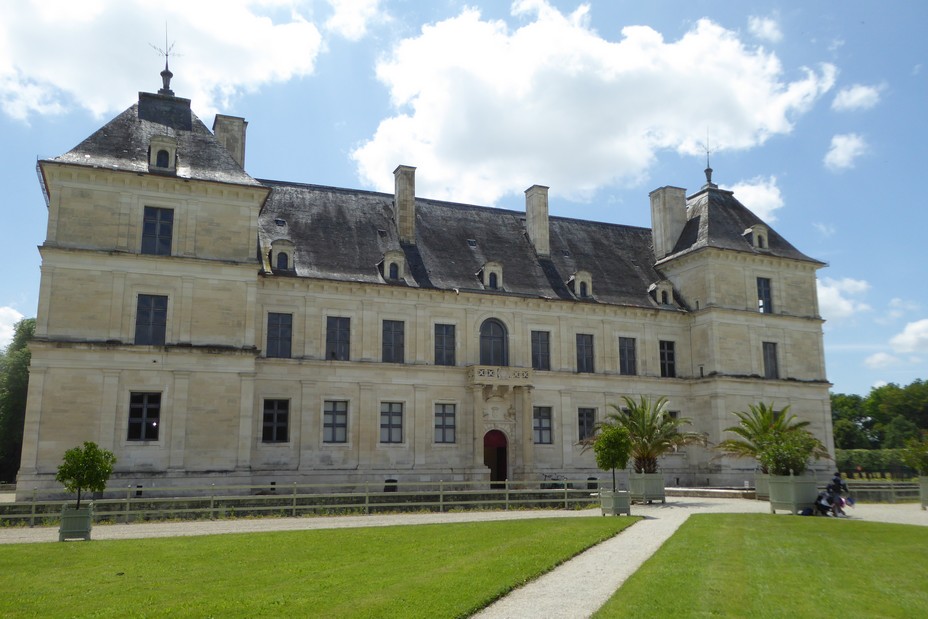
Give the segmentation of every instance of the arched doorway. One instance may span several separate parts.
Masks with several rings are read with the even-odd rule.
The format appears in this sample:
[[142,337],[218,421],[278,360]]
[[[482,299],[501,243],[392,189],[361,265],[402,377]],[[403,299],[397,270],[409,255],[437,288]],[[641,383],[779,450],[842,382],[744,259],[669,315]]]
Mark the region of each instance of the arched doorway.
[[504,433],[498,430],[491,430],[484,435],[484,463],[490,470],[491,487],[495,488],[504,487],[504,483],[508,478],[507,440]]

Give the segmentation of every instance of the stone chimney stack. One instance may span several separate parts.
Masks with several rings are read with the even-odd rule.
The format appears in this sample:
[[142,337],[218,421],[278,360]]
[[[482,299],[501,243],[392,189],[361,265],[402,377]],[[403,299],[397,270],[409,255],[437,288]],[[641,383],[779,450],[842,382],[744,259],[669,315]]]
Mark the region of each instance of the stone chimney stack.
[[550,255],[548,207],[548,187],[539,185],[533,185],[525,191],[526,199],[526,226],[529,237],[538,255],[546,257]]
[[395,183],[394,212],[399,238],[402,243],[416,244],[415,231],[415,167],[400,165],[394,171]]
[[224,115],[216,114],[213,125],[213,131],[216,138],[228,151],[239,165],[244,169],[245,151],[245,142],[247,123],[243,118]]
[[655,255],[655,259],[659,260],[670,254],[679,239],[687,220],[685,189],[676,187],[666,186],[655,190],[650,193],[652,224],[652,236]]

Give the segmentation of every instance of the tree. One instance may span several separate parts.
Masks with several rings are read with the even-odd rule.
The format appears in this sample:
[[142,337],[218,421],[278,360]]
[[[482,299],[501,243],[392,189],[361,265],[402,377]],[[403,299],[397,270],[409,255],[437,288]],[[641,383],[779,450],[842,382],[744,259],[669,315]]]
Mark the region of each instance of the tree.
[[609,415],[605,421],[601,422],[600,427],[617,426],[627,430],[631,443],[631,455],[636,473],[657,473],[657,458],[679,447],[691,444],[706,444],[706,437],[702,434],[690,432],[682,432],[680,428],[691,423],[689,419],[672,417],[665,409],[667,399],[663,396],[655,402],[641,395],[638,402],[626,396],[622,396],[626,406],[620,408],[614,405],[610,405],[616,412]]
[[76,447],[66,451],[57,472],[56,481],[62,483],[68,491],[77,493],[77,501],[76,508],[80,508],[81,493],[84,489],[93,492],[101,492],[105,489],[106,483],[112,473],[116,458],[112,452],[100,448],[93,442],[85,442],[82,447]]
[[35,329],[35,318],[20,320],[14,327],[14,338],[0,356],[0,480],[14,481],[20,464],[28,382],[28,370],[31,358],[28,342],[32,339]]
[[611,470],[613,491],[616,492],[616,481],[615,472],[617,468],[624,469],[627,464],[632,448],[631,439],[626,428],[616,425],[603,425],[598,431],[593,440],[593,448],[597,465],[602,471]]
[[838,419],[834,421],[833,428],[834,440],[836,449],[869,449],[871,444],[863,430],[853,422],[847,419]]
[[770,475],[783,476],[792,474],[799,475],[805,472],[810,458],[816,458],[827,457],[827,452],[823,444],[803,427],[792,431],[773,433],[764,442],[758,454],[758,459],[763,470],[767,471]]
[[[795,415],[789,414],[789,404],[780,411],[775,410],[773,403],[768,405],[762,402],[755,405],[749,405],[749,411],[732,413],[739,419],[738,425],[726,428],[725,431],[738,435],[738,439],[727,439],[718,444],[717,449],[730,456],[754,458],[760,463],[762,473],[769,473],[767,465],[760,456],[763,451],[769,444],[785,434],[796,432],[807,432],[805,429],[809,422],[799,420]],[[820,448],[816,450],[817,457],[828,456],[826,448],[819,443]]]
[[908,442],[919,437],[920,433],[917,425],[905,417],[897,416],[892,418],[890,422],[884,426],[884,436],[882,448],[887,449],[892,449],[905,447]]

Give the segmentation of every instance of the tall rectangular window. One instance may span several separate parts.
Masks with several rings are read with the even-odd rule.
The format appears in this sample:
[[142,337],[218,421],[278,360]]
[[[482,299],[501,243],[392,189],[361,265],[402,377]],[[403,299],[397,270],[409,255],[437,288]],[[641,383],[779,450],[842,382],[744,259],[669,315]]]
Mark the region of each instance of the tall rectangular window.
[[456,404],[436,403],[435,408],[434,443],[456,443]]
[[264,399],[262,443],[284,443],[288,441],[289,414],[289,401],[282,399]]
[[161,393],[139,392],[131,392],[130,401],[127,440],[132,441],[151,441],[158,440],[159,435],[160,415]]
[[435,342],[435,365],[452,366],[456,365],[455,354],[455,325],[449,324],[435,324],[434,332]]
[[278,313],[268,313],[267,330],[267,347],[266,356],[277,358],[291,358],[292,322],[292,314]]
[[164,345],[165,340],[168,297],[159,295],[138,294],[137,307],[135,338],[135,344],[142,345]]
[[324,402],[323,419],[323,443],[347,443],[347,425],[348,401],[332,401],[328,400]]
[[619,337],[619,371],[620,375],[627,375],[632,376],[637,374],[636,353],[636,339],[627,337]]
[[675,343],[672,341],[666,341],[660,340],[659,345],[660,367],[661,377],[676,377],[675,362]]
[[326,359],[333,360],[349,360],[350,350],[350,318],[344,317],[331,317],[327,317],[326,328]]
[[550,370],[550,333],[546,331],[531,331],[531,344],[532,368],[536,370]]
[[380,414],[380,442],[388,444],[403,443],[403,404],[398,402],[382,402]]
[[582,441],[589,438],[592,438],[595,432],[595,408],[578,408],[578,440]]
[[168,208],[144,207],[141,253],[155,255],[171,255],[172,242],[173,210]]
[[382,326],[382,362],[404,363],[404,321],[384,320]]
[[545,406],[537,406],[533,408],[533,439],[535,444],[553,444],[552,425],[552,408]]
[[758,312],[763,313],[772,313],[773,309],[772,296],[771,279],[767,278],[757,277]]
[[576,334],[577,363],[577,372],[582,373],[594,373],[594,359],[593,338],[593,334]]
[[777,354],[777,344],[772,342],[763,342],[763,351],[764,373],[765,378],[770,379],[778,379],[779,377]]

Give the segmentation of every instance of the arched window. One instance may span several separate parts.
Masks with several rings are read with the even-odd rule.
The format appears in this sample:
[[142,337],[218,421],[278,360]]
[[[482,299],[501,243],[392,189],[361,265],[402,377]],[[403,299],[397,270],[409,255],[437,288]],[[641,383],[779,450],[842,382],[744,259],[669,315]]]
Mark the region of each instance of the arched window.
[[582,298],[586,298],[589,296],[588,293],[588,287],[586,282],[581,282],[580,285],[580,297]]
[[277,254],[277,269],[283,270],[287,270],[289,267],[288,255],[282,251]]
[[499,321],[495,319],[488,319],[481,324],[480,333],[480,365],[487,365],[508,366],[508,336],[505,326]]
[[170,167],[169,164],[169,154],[167,150],[162,149],[157,152],[156,159],[156,167],[166,168]]
[[389,279],[393,280],[397,280],[399,277],[399,269],[397,263],[390,263],[389,268]]
[[764,236],[762,235],[758,235],[757,240],[757,244],[758,248],[763,249],[767,248],[766,247],[766,241]]
[[494,272],[490,272],[488,280],[488,287],[494,290],[498,288],[498,275]]
[[661,291],[661,303],[665,305],[669,305],[669,296],[667,292],[668,291]]

